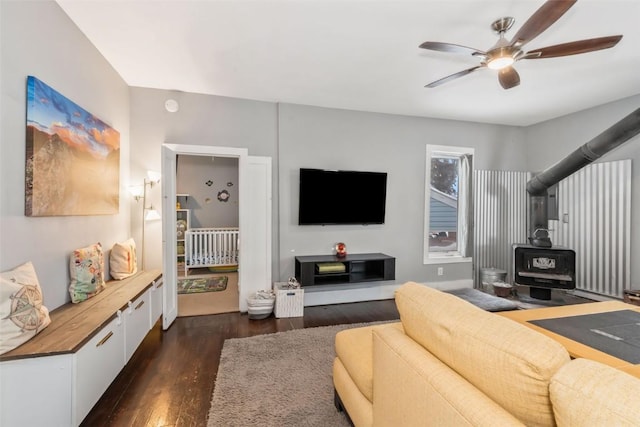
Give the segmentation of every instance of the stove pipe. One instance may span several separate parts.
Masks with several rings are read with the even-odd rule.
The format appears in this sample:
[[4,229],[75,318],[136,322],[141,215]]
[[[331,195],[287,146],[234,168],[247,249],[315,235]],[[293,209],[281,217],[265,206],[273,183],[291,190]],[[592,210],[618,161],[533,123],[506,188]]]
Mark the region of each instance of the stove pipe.
[[560,161],[534,176],[527,184],[527,191],[530,196],[530,215],[529,240],[531,245],[539,247],[551,247],[552,243],[549,237],[548,232],[547,189],[564,179],[640,133],[640,107],[630,114],[591,140],[580,147]]

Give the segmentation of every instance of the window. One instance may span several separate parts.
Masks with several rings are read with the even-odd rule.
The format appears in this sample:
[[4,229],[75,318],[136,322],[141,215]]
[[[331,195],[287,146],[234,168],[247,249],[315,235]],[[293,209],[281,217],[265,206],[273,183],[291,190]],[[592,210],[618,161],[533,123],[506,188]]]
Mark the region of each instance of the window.
[[424,263],[471,262],[471,243],[470,239],[472,210],[472,160],[474,152],[472,148],[447,146],[427,145],[425,188]]

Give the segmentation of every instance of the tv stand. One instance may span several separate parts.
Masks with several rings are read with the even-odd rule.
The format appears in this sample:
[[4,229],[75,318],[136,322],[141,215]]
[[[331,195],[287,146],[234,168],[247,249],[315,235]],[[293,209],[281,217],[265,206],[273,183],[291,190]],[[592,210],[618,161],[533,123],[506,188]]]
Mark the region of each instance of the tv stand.
[[300,256],[295,257],[295,276],[302,286],[310,286],[366,282],[391,280],[395,280],[395,258],[381,253],[370,253],[368,254],[349,254],[344,257],[338,257],[334,255]]

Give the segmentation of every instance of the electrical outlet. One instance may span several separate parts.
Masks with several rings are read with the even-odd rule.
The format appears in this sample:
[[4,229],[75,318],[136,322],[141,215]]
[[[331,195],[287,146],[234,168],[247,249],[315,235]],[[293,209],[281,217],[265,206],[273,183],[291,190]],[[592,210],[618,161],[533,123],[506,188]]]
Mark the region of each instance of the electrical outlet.
[[437,274],[438,276],[442,276],[444,273],[444,268],[442,267],[438,267],[437,270]]

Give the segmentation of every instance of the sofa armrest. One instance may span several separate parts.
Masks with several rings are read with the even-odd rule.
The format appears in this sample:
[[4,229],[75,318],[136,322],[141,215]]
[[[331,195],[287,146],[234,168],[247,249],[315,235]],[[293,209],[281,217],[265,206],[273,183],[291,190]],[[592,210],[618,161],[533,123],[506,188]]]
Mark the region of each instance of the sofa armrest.
[[426,350],[398,329],[392,328],[383,328],[373,332],[373,367],[374,389],[373,416],[374,426],[400,425],[404,426],[449,425],[464,426],[524,426],[521,422]]
[[638,400],[640,393],[640,379],[614,368],[595,361],[584,359],[575,359],[560,369],[551,380],[550,387],[550,395],[557,424],[561,427],[568,426],[578,427],[599,426],[640,426],[640,407]]

